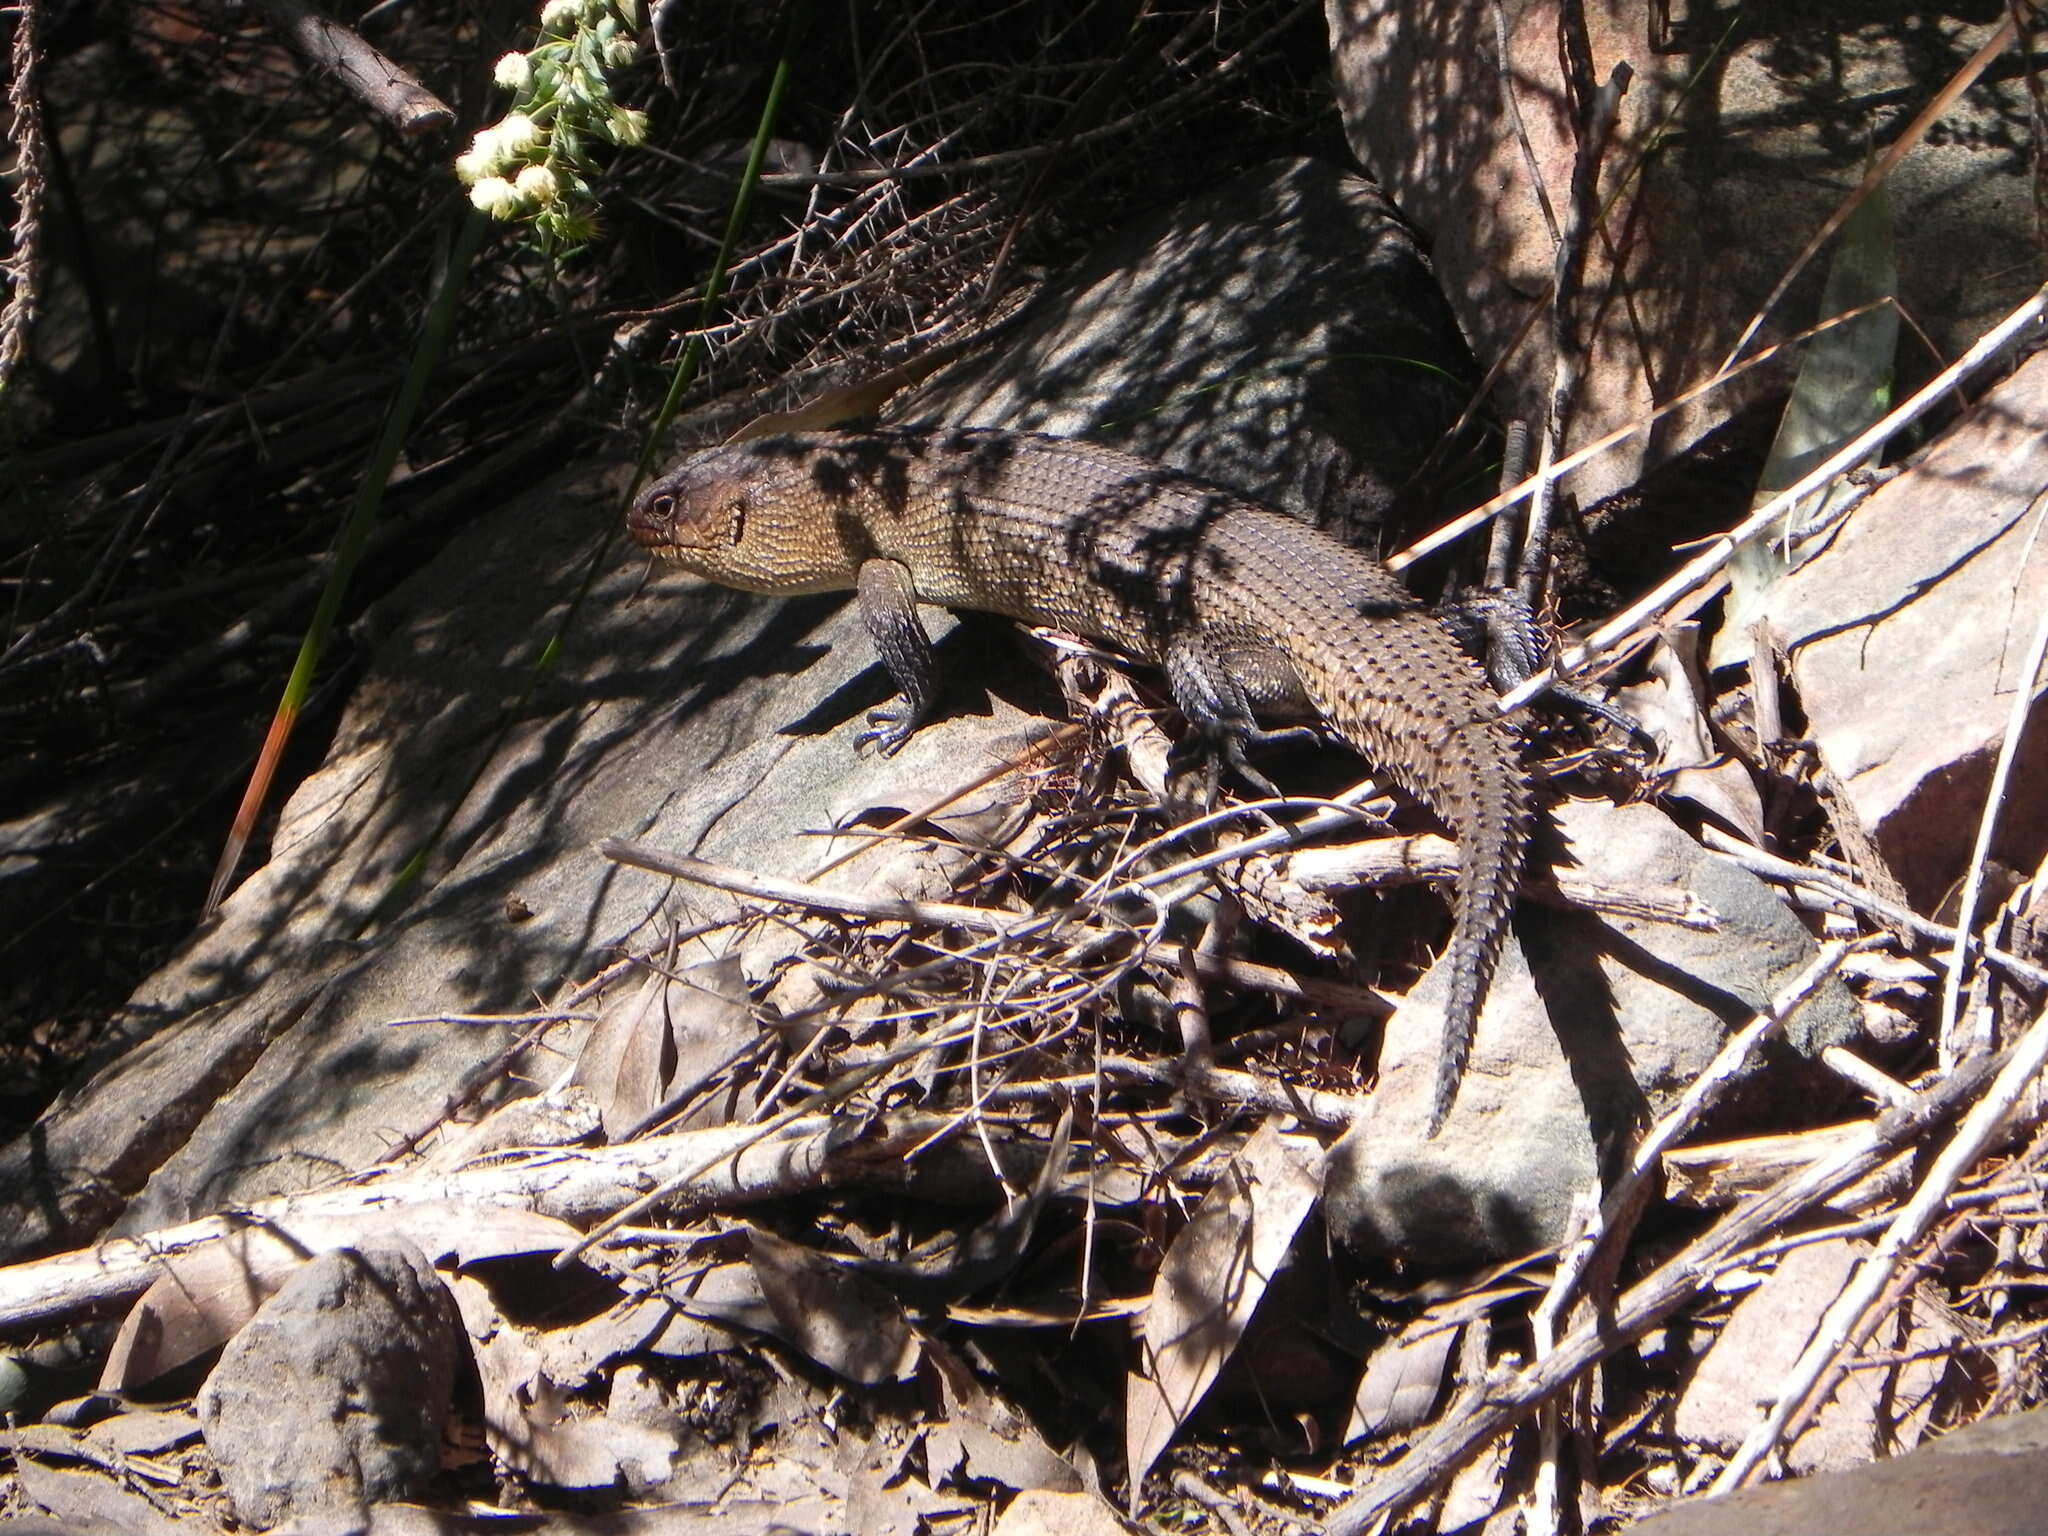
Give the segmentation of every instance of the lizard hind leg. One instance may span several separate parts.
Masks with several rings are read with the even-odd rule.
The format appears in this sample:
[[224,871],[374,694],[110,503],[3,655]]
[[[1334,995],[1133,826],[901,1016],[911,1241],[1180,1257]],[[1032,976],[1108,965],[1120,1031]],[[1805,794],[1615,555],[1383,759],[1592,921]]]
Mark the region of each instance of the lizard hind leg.
[[[1550,636],[1519,592],[1511,589],[1474,589],[1452,594],[1437,609],[1462,650],[1481,665],[1496,692],[1506,693],[1549,664],[1553,656]],[[1532,702],[1565,707],[1587,719],[1603,721],[1617,729],[1654,762],[1664,745],[1636,719],[1598,696],[1559,680]]]
[[1174,639],[1162,661],[1175,701],[1214,763],[1218,759],[1258,792],[1272,798],[1283,798],[1277,786],[1245,758],[1245,748],[1317,736],[1313,728],[1298,725],[1272,731],[1259,725],[1257,715],[1313,718],[1313,709],[1288,657],[1281,650],[1255,638],[1219,637],[1196,629]]

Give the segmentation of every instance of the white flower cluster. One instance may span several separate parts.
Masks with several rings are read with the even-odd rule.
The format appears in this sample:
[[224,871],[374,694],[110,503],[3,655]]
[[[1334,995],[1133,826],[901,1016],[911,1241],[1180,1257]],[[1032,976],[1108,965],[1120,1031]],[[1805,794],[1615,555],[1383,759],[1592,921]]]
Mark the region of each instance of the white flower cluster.
[[475,206],[495,219],[529,221],[544,241],[558,248],[581,245],[594,230],[583,146],[596,139],[627,147],[645,142],[647,115],[616,102],[605,71],[629,65],[637,55],[638,0],[545,0],[540,15],[540,38],[529,52],[506,53],[495,65],[494,81],[514,94],[513,108],[498,122],[480,130],[454,165]]

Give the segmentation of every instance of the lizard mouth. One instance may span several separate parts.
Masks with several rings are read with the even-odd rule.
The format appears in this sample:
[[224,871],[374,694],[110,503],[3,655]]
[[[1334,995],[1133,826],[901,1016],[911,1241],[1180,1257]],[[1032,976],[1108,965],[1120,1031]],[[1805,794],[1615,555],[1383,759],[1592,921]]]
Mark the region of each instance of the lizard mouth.
[[629,534],[638,544],[658,554],[675,546],[675,509],[673,497],[664,493],[638,498],[628,512],[627,527]]

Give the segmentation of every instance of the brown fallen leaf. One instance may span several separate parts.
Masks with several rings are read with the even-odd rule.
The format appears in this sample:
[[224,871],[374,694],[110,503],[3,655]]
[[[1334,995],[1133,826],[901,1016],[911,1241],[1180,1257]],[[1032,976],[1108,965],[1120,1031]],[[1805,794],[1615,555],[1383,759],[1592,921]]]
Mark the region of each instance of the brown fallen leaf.
[[344,1247],[373,1247],[395,1239],[411,1240],[434,1261],[452,1258],[463,1264],[516,1255],[558,1252],[578,1239],[577,1231],[564,1222],[527,1210],[425,1201],[417,1206],[367,1207],[356,1215],[286,1216],[237,1228],[219,1239],[161,1257],[159,1275],[131,1307],[118,1332],[102,1374],[100,1390],[114,1393],[138,1387],[227,1342],[302,1263],[320,1254]]
[[598,1103],[606,1138],[616,1144],[642,1129],[662,1107],[686,1099],[727,1064],[753,1037],[749,997],[737,955],[666,973],[654,972],[619,1006],[606,1006],[579,1053],[570,1081],[587,1089]]
[[869,1385],[907,1378],[916,1367],[920,1340],[899,1303],[885,1289],[853,1269],[758,1228],[749,1230],[751,1263],[777,1324],[775,1332],[818,1363],[849,1380]]
[[1308,1136],[1282,1133],[1270,1117],[1252,1136],[1206,1196],[1164,1257],[1144,1321],[1142,1348],[1145,1370],[1127,1378],[1126,1435],[1131,1507],[1135,1511],[1144,1476],[1180,1426],[1194,1410],[1240,1341],[1255,1309],[1319,1195],[1326,1151]]
[[186,1254],[167,1257],[161,1274],[127,1312],[108,1355],[99,1384],[102,1392],[117,1393],[138,1388],[230,1340],[285,1279],[311,1256],[305,1246],[268,1227],[251,1226]]
[[1446,1381],[1462,1328],[1441,1326],[1434,1317],[1424,1317],[1378,1346],[1371,1354],[1355,1395],[1343,1443],[1402,1433],[1424,1424]]
[[14,1470],[23,1494],[33,1504],[82,1531],[116,1531],[135,1536],[175,1536],[188,1528],[178,1519],[163,1512],[142,1495],[122,1487],[120,1481],[103,1470],[54,1469],[27,1457],[15,1458]]
[[1008,1506],[994,1526],[991,1536],[1122,1536],[1128,1528],[1107,1505],[1095,1494],[1032,1491],[1021,1495]]
[[938,1485],[953,1479],[996,1482],[1015,1490],[1080,1491],[1086,1482],[1074,1464],[1047,1444],[1030,1422],[993,1391],[983,1385],[959,1356],[936,1340],[925,1341],[925,1357],[946,1408],[945,1417],[928,1429],[926,1458],[931,1480]]
[[563,1488],[610,1488],[624,1479],[641,1486],[660,1483],[668,1477],[679,1444],[673,1435],[596,1412],[578,1414],[566,1396],[566,1386],[549,1375],[546,1351],[534,1332],[512,1323],[500,1311],[488,1288],[472,1276],[458,1274],[445,1279],[457,1304],[475,1359],[483,1395],[486,1442],[502,1462],[536,1481]]
[[[1672,1427],[1683,1440],[1725,1451],[1739,1445],[1756,1423],[1757,1405],[1786,1374],[1825,1313],[1871,1245],[1860,1239],[1837,1238],[1793,1248],[1733,1310],[1724,1326],[1699,1359],[1677,1405]],[[1900,1309],[1898,1321],[1912,1320],[1908,1337],[1883,1336],[1868,1352],[1897,1353],[1909,1358],[1885,1369],[1849,1372],[1806,1433],[1790,1443],[1786,1464],[1801,1473],[1859,1464],[1878,1452],[1912,1448],[1923,1434],[1931,1408],[1930,1395],[1959,1336],[1951,1319],[1939,1309],[1922,1306]]]
[[1670,626],[1650,649],[1649,681],[1620,691],[1614,700],[1664,745],[1658,766],[1660,793],[1666,797],[1690,801],[1760,847],[1766,845],[1762,800],[1748,766],[1714,739],[1705,700],[1711,697],[1699,672],[1697,623]]

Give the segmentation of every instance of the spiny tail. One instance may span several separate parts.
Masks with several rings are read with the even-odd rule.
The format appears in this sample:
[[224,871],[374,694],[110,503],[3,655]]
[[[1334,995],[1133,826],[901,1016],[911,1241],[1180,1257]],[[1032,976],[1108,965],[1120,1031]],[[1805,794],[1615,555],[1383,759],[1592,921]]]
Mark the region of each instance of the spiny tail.
[[1523,869],[1531,814],[1531,793],[1508,728],[1497,717],[1468,723],[1443,743],[1426,776],[1436,782],[1416,787],[1451,824],[1460,844],[1460,872],[1450,953],[1451,971],[1443,1044],[1427,1135],[1435,1137],[1451,1109],[1470,1056],[1479,1013],[1505,945]]

